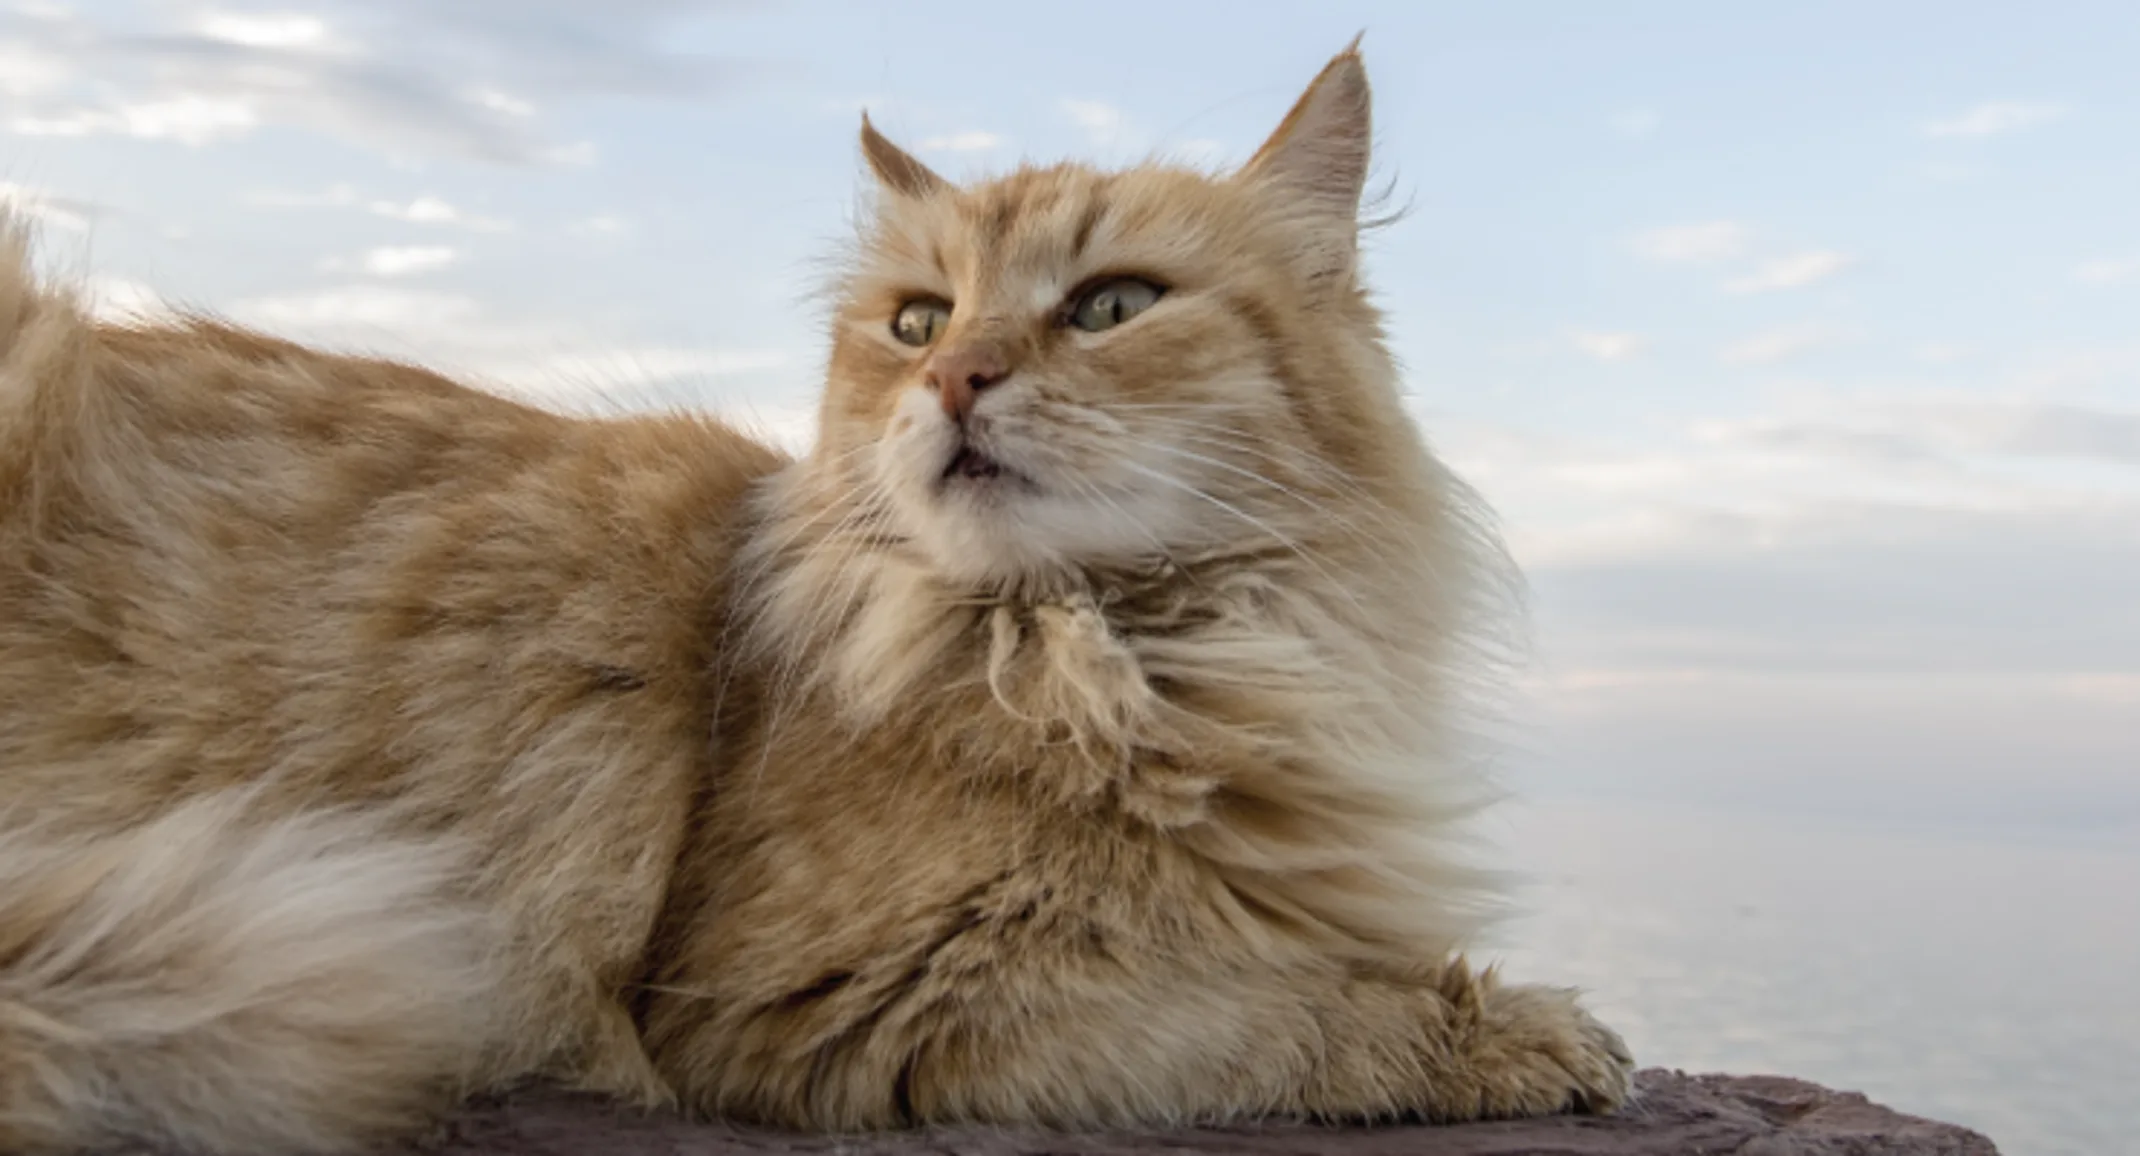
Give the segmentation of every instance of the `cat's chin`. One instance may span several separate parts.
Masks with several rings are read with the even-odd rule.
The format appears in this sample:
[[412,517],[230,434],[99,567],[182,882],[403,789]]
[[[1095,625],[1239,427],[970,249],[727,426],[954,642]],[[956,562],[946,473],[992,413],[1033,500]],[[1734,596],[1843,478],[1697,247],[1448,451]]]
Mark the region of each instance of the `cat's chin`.
[[932,497],[927,509],[912,520],[913,538],[938,576],[952,585],[976,590],[1029,593],[1065,590],[1080,586],[1080,576],[1093,571],[1133,566],[1149,559],[1151,536],[1125,533],[1106,509],[1093,509],[1013,483],[1006,486],[996,477],[976,483],[962,478]]

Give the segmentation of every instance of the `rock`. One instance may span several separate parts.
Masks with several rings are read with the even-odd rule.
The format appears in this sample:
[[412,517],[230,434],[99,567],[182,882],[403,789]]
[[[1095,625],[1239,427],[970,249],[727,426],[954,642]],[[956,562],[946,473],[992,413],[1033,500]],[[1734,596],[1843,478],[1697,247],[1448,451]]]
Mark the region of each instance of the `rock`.
[[1653,1069],[1638,1074],[1639,1099],[1615,1118],[1563,1117],[1454,1126],[1323,1127],[1286,1123],[1168,1132],[1065,1134],[965,1129],[858,1137],[816,1136],[640,1115],[588,1098],[544,1092],[465,1109],[415,1152],[444,1156],[731,1156],[748,1153],[838,1153],[845,1156],[1091,1156],[1223,1153],[1263,1156],[1729,1156],[1997,1156],[1993,1143],[1973,1131],[1895,1113],[1860,1096],[1782,1077],[1701,1075]]

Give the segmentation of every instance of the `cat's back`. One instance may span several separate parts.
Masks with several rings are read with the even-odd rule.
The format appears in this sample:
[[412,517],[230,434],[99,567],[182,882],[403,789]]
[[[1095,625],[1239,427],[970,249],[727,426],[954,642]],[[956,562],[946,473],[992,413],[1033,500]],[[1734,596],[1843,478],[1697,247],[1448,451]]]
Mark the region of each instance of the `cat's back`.
[[123,812],[213,787],[271,776],[312,798],[396,794],[426,775],[483,791],[510,775],[515,744],[574,725],[688,727],[706,657],[705,622],[746,492],[780,457],[714,422],[676,417],[591,422],[536,410],[411,366],[322,352],[206,320],[124,326],[99,323],[25,273],[18,240],[1,237],[0,288],[0,773],[14,798],[47,813],[76,807]]

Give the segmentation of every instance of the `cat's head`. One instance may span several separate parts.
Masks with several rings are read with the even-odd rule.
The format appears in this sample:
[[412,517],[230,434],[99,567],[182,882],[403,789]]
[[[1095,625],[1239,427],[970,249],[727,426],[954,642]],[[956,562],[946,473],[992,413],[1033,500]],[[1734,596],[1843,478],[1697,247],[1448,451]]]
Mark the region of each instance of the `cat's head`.
[[1413,477],[1420,446],[1397,400],[1378,320],[1358,283],[1358,219],[1369,157],[1370,89],[1358,53],[1348,48],[1321,72],[1262,148],[1239,170],[1222,176],[1156,164],[1109,172],[1073,164],[1034,168],[964,187],[947,181],[863,123],[862,148],[881,188],[839,297],[816,467],[880,501],[897,533],[919,545],[936,569],[961,583],[1015,583],[1071,569],[1125,564],[1250,539],[1290,543],[1359,523],[1358,505]]

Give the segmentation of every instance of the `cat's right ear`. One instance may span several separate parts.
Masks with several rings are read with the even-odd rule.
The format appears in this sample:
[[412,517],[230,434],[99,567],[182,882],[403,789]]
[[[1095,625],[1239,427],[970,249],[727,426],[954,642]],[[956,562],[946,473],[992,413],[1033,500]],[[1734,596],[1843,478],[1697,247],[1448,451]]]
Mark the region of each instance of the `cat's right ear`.
[[872,172],[883,187],[898,195],[916,199],[928,197],[949,187],[949,183],[924,164],[891,142],[875,129],[865,111],[862,118],[861,146]]

